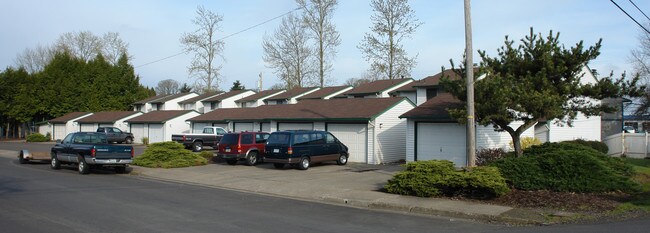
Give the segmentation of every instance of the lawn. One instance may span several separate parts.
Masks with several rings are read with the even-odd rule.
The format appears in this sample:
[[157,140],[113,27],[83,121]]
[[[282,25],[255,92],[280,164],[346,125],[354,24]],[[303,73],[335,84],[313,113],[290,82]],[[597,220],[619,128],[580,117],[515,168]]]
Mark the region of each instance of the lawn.
[[634,180],[642,184],[643,192],[632,197],[630,201],[622,204],[618,209],[621,210],[632,210],[636,209],[645,210],[646,212],[650,212],[650,159],[638,159],[626,158],[625,161],[633,166],[637,174],[634,176]]

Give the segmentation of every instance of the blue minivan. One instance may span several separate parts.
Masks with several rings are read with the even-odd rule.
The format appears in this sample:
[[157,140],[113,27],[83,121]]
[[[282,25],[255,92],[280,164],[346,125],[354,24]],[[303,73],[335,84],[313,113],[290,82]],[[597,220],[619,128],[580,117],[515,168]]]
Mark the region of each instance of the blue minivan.
[[287,163],[296,166],[302,170],[308,169],[311,163],[315,163],[329,161],[336,161],[338,165],[346,165],[348,158],[348,147],[339,141],[335,136],[328,132],[324,131],[302,130],[290,130],[271,133],[267,141],[266,146],[265,162],[273,163],[276,168],[283,168]]

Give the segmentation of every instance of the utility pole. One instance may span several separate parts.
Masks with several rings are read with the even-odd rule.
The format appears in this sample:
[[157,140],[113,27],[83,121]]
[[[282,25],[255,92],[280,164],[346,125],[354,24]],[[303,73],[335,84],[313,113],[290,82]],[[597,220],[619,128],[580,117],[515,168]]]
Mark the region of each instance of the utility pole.
[[474,94],[474,75],[473,56],[472,41],[471,18],[471,13],[470,0],[464,0],[465,29],[466,51],[465,50],[466,58],[466,62],[465,67],[466,71],[467,99],[467,133],[466,131],[467,139],[466,141],[467,145],[467,166],[472,167],[476,166],[476,157],[475,127]]
[[259,74],[258,88],[258,92],[261,92],[263,87],[262,85],[263,75],[261,71]]

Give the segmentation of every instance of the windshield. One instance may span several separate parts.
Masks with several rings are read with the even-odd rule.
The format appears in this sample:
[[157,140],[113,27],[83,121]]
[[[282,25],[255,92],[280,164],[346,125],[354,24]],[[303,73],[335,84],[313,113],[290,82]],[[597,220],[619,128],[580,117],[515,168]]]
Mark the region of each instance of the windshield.
[[289,142],[290,134],[276,133],[273,134],[272,133],[268,139],[267,144],[289,144]]
[[220,142],[220,144],[238,144],[239,134],[225,134],[222,138]]

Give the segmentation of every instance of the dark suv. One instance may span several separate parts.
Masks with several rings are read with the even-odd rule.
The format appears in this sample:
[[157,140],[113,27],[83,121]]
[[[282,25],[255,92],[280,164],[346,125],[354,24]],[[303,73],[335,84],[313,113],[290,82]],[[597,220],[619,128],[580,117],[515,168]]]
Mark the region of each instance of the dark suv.
[[235,165],[238,160],[245,160],[247,165],[252,166],[262,159],[265,152],[265,143],[269,137],[269,133],[263,132],[242,132],[238,133],[228,133],[223,136],[219,142],[217,155],[226,160],[228,164]]
[[272,162],[276,168],[283,168],[285,164],[290,164],[297,167],[302,170],[308,169],[311,163],[330,161],[336,161],[338,165],[346,165],[348,158],[348,148],[329,132],[323,131],[312,131],[300,130],[294,131],[289,131],[273,132],[268,139],[266,146],[266,151],[265,162]]

